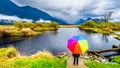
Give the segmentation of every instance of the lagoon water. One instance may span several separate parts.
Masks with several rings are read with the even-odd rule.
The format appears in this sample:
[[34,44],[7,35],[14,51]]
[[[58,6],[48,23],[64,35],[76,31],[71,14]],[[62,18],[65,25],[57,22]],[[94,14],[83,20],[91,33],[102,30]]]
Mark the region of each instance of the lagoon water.
[[[18,50],[20,54],[25,55],[30,55],[42,50],[47,50],[51,52],[55,55],[61,52],[65,52],[70,53],[70,51],[66,48],[67,44],[67,40],[73,36],[78,35],[83,36],[87,41],[88,39],[89,49],[92,50],[96,50],[105,49],[112,48],[113,43],[115,45],[119,45],[120,43],[120,41],[119,41],[115,39],[111,36],[106,36],[101,34],[89,33],[79,30],[79,28],[60,28],[56,31],[47,31],[43,32],[43,34],[33,37],[29,38],[0,38],[0,47],[6,47],[10,46],[11,43],[17,50]],[[116,52],[111,52],[107,53],[103,53],[102,55],[107,55],[116,54]],[[16,40],[13,40],[14,39]]]

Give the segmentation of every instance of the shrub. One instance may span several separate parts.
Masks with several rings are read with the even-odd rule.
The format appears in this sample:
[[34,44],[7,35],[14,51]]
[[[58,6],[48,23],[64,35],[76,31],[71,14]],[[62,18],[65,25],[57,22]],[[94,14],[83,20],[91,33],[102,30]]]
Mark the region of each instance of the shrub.
[[53,21],[49,24],[49,26],[54,28],[57,29],[58,29],[58,23]]
[[45,23],[42,23],[42,27],[45,28],[45,27],[49,27],[49,24]]
[[33,28],[34,26],[35,25],[31,22],[27,22],[25,23],[24,24],[24,28]]
[[24,27],[23,22],[19,21],[15,21],[17,22],[14,22],[14,26],[20,28],[20,29]]
[[10,47],[6,48],[1,48],[0,51],[0,59],[2,57],[6,57],[11,58],[16,56],[16,49],[13,47]]
[[36,23],[35,23],[34,27],[42,27],[42,23],[38,22]]
[[21,31],[23,34],[23,36],[32,36],[36,35],[35,31],[34,31],[29,28],[22,28]]

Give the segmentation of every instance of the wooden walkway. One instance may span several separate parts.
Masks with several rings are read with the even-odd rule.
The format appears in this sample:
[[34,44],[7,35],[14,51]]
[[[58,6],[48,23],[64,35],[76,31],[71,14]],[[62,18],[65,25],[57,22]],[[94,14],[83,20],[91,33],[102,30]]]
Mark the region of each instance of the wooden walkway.
[[67,67],[65,68],[87,68],[89,67],[85,66],[84,61],[82,58],[79,58],[79,62],[78,66],[74,66],[73,63],[73,57],[72,56],[68,58],[70,59],[67,60]]

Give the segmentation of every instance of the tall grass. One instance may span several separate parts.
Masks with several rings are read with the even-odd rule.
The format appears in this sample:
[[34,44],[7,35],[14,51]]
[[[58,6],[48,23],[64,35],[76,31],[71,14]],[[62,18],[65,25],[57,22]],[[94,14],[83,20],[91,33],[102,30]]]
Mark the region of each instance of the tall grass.
[[28,22],[16,21],[15,23],[14,21],[14,26],[20,28],[18,29],[27,28],[32,28],[30,29],[34,30],[34,28],[48,28],[52,27],[56,29],[58,29],[58,23],[53,21],[49,23],[44,23],[38,22],[34,23],[32,22]]
[[120,55],[118,56],[114,56],[112,59],[112,61],[117,63],[120,64]]
[[104,22],[98,22],[92,21],[88,21],[84,24],[81,24],[80,27],[80,29],[87,31],[92,32],[98,33],[109,34],[113,33],[117,31],[120,31],[120,23],[113,22],[115,23],[111,22],[108,23]]
[[90,60],[87,60],[85,64],[90,68],[119,68],[120,66],[120,64],[114,63],[105,63],[97,61],[92,60],[88,59]]
[[35,23],[31,22],[27,22],[18,21],[14,22],[13,26],[0,26],[0,36],[7,37],[15,37],[13,36],[17,37],[15,36],[20,37],[29,36],[27,37],[32,36],[34,36],[42,33],[42,31],[55,30],[59,29],[58,28],[58,23],[57,22],[53,22],[53,21],[49,23],[45,23],[37,22]]
[[[56,58],[52,59],[47,59],[43,58],[41,59],[30,59],[32,60],[28,59],[24,59],[16,60],[13,64],[9,65],[14,68],[14,67],[19,68],[19,67],[24,68],[24,67],[31,68],[65,68],[66,67],[65,63],[66,64],[64,60],[62,59],[56,59],[58,58],[54,59]],[[62,62],[61,63],[61,61],[62,61]]]
[[[3,61],[4,58],[4,62],[0,62],[0,68],[66,68],[66,58],[62,57],[64,58],[57,58],[53,56],[50,52],[46,51],[41,51],[37,53],[30,56],[22,56],[18,54],[11,58],[7,58],[7,59],[3,57],[9,56],[8,55],[8,53],[3,54],[5,53],[4,52],[12,51],[11,50],[11,48],[2,48],[1,50],[0,48],[0,53],[2,57],[0,57],[0,61]],[[16,50],[13,48],[12,48],[12,49]]]
[[120,40],[120,34],[113,34],[113,37],[116,39]]
[[7,48],[1,48],[0,51],[0,58],[3,57],[7,57],[11,58],[16,56],[16,49],[14,47],[11,47]]

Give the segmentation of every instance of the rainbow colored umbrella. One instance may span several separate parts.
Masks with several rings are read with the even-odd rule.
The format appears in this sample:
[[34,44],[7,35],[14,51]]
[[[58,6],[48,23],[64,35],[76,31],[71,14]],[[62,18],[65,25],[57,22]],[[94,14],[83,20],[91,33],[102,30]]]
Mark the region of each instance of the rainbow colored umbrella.
[[86,41],[83,37],[79,36],[74,36],[68,40],[68,44],[67,47],[72,53],[73,54],[83,54],[88,48],[88,44],[87,39]]

